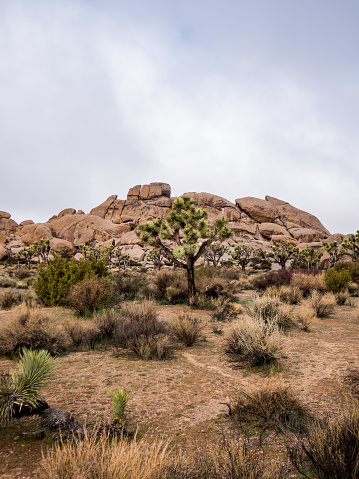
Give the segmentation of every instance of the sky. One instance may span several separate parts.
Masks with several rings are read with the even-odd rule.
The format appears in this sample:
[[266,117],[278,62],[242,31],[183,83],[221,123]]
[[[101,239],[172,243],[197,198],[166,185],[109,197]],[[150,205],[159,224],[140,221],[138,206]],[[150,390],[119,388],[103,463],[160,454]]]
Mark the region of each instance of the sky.
[[0,0],[0,210],[8,211],[17,223],[28,218],[41,223],[65,208],[83,209],[86,213],[113,194],[124,200],[131,186],[165,181],[171,185],[173,197],[190,191],[215,193],[233,202],[237,198],[275,196],[317,216],[331,232],[352,233],[359,229],[359,29],[359,1],[352,0],[130,0]]

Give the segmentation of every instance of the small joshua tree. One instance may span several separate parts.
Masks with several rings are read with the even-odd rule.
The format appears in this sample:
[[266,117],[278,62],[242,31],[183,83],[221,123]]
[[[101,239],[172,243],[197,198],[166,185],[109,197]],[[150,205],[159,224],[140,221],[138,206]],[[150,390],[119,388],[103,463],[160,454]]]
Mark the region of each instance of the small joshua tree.
[[194,265],[205,252],[211,243],[217,240],[221,242],[233,235],[232,231],[227,225],[226,220],[216,220],[213,226],[209,226],[207,220],[207,210],[196,207],[195,202],[192,198],[185,196],[184,197],[175,199],[171,211],[165,219],[157,219],[152,222],[143,223],[139,227],[136,233],[143,243],[159,248],[163,251],[169,261],[174,263],[176,266],[186,270],[188,283],[188,297],[190,305],[194,302],[196,290],[195,291]]
[[340,257],[340,253],[339,249],[338,242],[336,241],[329,243],[325,241],[322,241],[324,248],[329,255],[329,259],[328,270],[332,267],[338,262]]
[[164,264],[165,255],[164,255],[163,251],[159,248],[153,248],[147,255],[147,260],[151,262],[152,262],[153,265],[155,269],[160,270],[162,265]]
[[246,271],[245,270],[248,264],[252,261],[253,257],[254,248],[251,247],[247,245],[236,245],[234,249],[230,254],[235,264],[236,264],[241,267],[242,271]]
[[359,258],[359,229],[354,236],[354,234],[353,234],[347,239],[342,242],[340,254],[346,254],[351,256],[353,262],[357,261]]
[[287,261],[291,260],[291,259],[295,258],[299,251],[297,247],[296,249],[291,243],[287,242],[284,242],[280,245],[276,244],[273,248],[273,258],[272,262],[274,263],[278,263],[284,271]]
[[224,254],[228,252],[228,247],[225,245],[217,243],[211,243],[205,251],[204,256],[207,262],[212,264],[216,267],[219,265]]

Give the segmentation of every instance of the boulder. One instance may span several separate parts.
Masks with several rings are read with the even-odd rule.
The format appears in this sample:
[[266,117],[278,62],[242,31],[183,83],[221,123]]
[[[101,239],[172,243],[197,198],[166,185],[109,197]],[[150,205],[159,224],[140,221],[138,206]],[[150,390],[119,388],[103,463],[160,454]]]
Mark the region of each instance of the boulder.
[[114,226],[113,230],[117,235],[121,235],[128,232],[132,229],[130,224],[126,223],[122,223],[118,224],[114,224]]
[[1,260],[7,257],[7,252],[5,248],[5,247],[0,245],[0,260]]
[[296,229],[291,229],[289,230],[291,235],[296,239],[301,242],[306,243],[316,242],[324,238],[325,236],[322,232],[307,228],[294,228]]
[[4,211],[0,211],[0,218],[9,219],[10,219],[11,215],[10,213]]
[[71,215],[72,215],[76,214],[76,210],[72,208],[65,208],[67,209],[63,209],[58,215],[58,218],[60,218],[64,216]]
[[289,236],[289,234],[286,228],[275,223],[260,223],[258,227],[261,234],[266,237],[271,238],[271,236],[276,235],[285,235]]
[[241,214],[236,205],[225,199],[219,196],[208,193],[202,192],[200,193],[190,192],[182,195],[181,197],[185,196],[189,196],[195,200],[198,207],[206,209],[208,214],[208,219],[210,223],[214,222],[217,219],[225,219],[228,221],[239,221],[241,218]]
[[266,195],[266,201],[277,209],[280,217],[287,227],[287,222],[298,224],[300,227],[312,229],[323,233],[326,237],[330,235],[329,231],[325,228],[319,220],[313,215],[297,208],[284,201]]
[[236,199],[235,201],[239,208],[246,213],[257,222],[262,223],[268,222],[273,223],[275,219],[279,216],[277,209],[273,204],[267,201],[252,197],[243,197],[245,198]]
[[67,247],[69,252],[72,253],[74,252],[74,245],[70,242],[66,240],[58,238],[52,238],[50,241],[50,245],[51,251],[57,252],[57,253],[61,251],[61,248],[66,247]]
[[19,234],[24,244],[28,246],[33,244],[37,241],[39,241],[42,239],[52,239],[52,234],[48,224],[37,223],[39,224],[31,224],[23,226],[20,231]]
[[0,231],[2,231],[6,233],[8,235],[17,231],[18,225],[13,219],[9,218],[1,218],[0,216]]
[[26,220],[22,221],[19,225],[20,226],[24,226],[32,224],[35,224],[33,220]]
[[297,246],[298,243],[299,242],[292,237],[287,235],[273,235],[271,238],[271,242],[275,244],[280,243],[288,242],[292,244],[293,246]]
[[78,210],[77,213],[78,214],[84,214],[86,213],[82,210]]
[[322,242],[312,242],[308,243],[299,243],[297,246],[300,250],[308,248],[316,250],[319,250],[323,248],[323,246]]
[[3,245],[5,244],[7,239],[7,235],[5,231],[0,231],[0,245],[3,244]]
[[122,245],[130,245],[141,244],[141,242],[134,231],[129,231],[131,232],[125,233],[123,234],[120,239],[119,244]]
[[171,197],[171,188],[169,184],[165,183],[151,183],[148,185],[143,185],[140,190],[139,194],[139,198],[142,200],[148,200],[156,198],[163,196],[169,198]]
[[140,247],[141,246],[135,245],[133,248],[126,250],[126,253],[129,254],[131,260],[134,261],[139,262],[139,263],[143,261],[145,256],[145,250]]
[[105,219],[105,217],[110,207],[114,202],[117,198],[117,195],[111,195],[108,199],[98,206],[92,209],[89,214],[92,215],[98,216],[103,219]]

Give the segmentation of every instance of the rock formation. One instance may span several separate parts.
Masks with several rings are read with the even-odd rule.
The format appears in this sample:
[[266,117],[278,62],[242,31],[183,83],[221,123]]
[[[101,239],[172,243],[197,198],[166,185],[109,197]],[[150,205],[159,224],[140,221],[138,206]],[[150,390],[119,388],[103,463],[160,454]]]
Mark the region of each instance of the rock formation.
[[[73,208],[65,208],[58,214],[53,216],[45,223],[36,224],[30,220],[23,221],[18,225],[7,212],[0,211],[0,259],[6,256],[6,248],[10,247],[16,251],[41,239],[49,239],[52,251],[58,252],[65,245],[72,252],[76,252],[76,247],[88,241],[101,245],[115,244],[123,247],[124,251],[137,261],[142,261],[145,251],[136,235],[137,226],[144,222],[166,217],[172,207],[171,188],[168,183],[151,183],[147,185],[137,185],[129,189],[126,200],[118,199],[116,195],[112,195],[88,214]],[[234,203],[222,197],[208,193],[191,192],[183,194],[196,200],[198,206],[207,210],[209,223],[213,223],[218,218],[225,218],[234,232],[233,238],[228,241],[230,245],[245,243],[258,247],[269,249],[273,244],[288,241],[301,248],[312,246],[319,249],[322,239],[331,238],[329,232],[316,217],[274,197],[266,196],[265,200],[249,197],[236,199]]]

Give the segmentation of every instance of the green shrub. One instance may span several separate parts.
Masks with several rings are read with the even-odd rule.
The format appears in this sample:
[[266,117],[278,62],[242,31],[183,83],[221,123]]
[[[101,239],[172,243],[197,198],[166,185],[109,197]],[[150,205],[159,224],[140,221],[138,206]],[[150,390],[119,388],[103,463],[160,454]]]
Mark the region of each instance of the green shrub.
[[155,295],[156,299],[164,299],[174,304],[181,304],[187,302],[188,298],[188,288],[186,274],[183,270],[160,270],[155,276],[153,282],[155,291]]
[[59,256],[47,263],[40,264],[40,271],[35,283],[35,291],[38,296],[43,302],[47,306],[61,305],[65,304],[65,300],[68,292],[73,285],[91,277],[97,276],[102,277],[108,274],[107,269],[104,263],[100,261],[82,259],[78,261],[74,259],[68,260]]
[[75,311],[78,316],[83,316],[103,308],[109,304],[112,298],[112,291],[109,282],[106,278],[92,277],[92,278],[84,280],[72,286],[67,294],[66,301],[71,308]]
[[359,283],[359,263],[357,262],[348,261],[344,262],[345,261],[339,261],[341,262],[337,262],[333,267],[332,270],[340,271],[344,270],[348,271],[351,277],[353,282]]
[[329,269],[325,275],[324,280],[325,284],[329,291],[336,293],[343,292],[347,290],[350,283],[352,279],[350,274],[347,269],[342,269],[338,270],[334,269]]
[[151,294],[149,287],[149,279],[145,274],[133,272],[129,270],[121,271],[113,275],[113,286],[114,296],[117,301],[132,301],[136,299],[140,299],[141,296],[148,298]]
[[0,279],[0,287],[3,288],[12,288],[16,287],[16,281],[15,281],[7,276],[1,276]]
[[113,411],[113,423],[115,424],[120,423],[118,424],[123,424],[125,420],[125,409],[128,401],[129,395],[122,386],[118,391],[113,391],[109,392],[111,399]]

